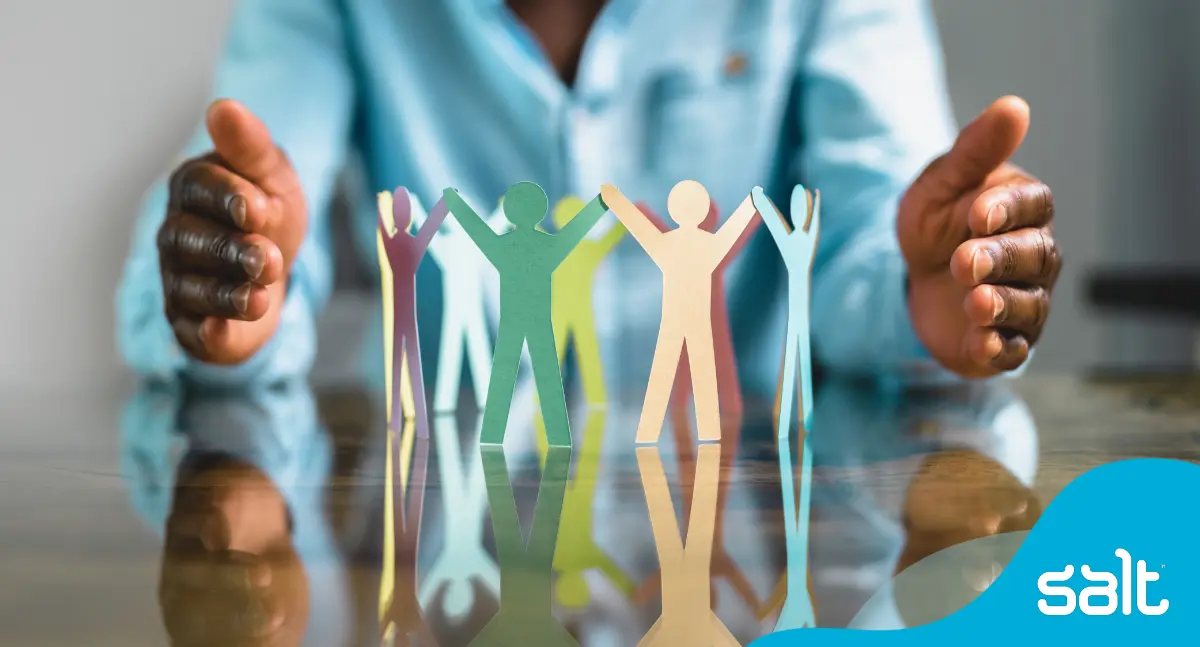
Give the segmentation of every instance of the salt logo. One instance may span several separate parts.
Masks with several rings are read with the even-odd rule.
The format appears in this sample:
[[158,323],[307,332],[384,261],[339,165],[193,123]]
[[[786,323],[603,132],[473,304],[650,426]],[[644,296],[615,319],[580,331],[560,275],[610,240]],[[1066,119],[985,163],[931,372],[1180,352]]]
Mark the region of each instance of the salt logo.
[[[1066,583],[1074,576],[1075,567],[1069,564],[1062,572],[1046,572],[1038,578],[1038,589],[1045,597],[1038,600],[1038,608],[1044,615],[1065,616],[1074,613],[1077,609],[1090,616],[1111,616],[1120,608],[1123,615],[1133,614],[1133,596],[1136,588],[1136,607],[1140,614],[1150,616],[1164,615],[1170,603],[1165,597],[1153,605],[1148,603],[1148,584],[1160,580],[1160,573],[1148,570],[1145,560],[1138,560],[1135,577],[1132,557],[1128,551],[1119,548],[1114,552],[1121,562],[1120,578],[1114,573],[1094,570],[1087,565],[1082,565],[1079,570],[1085,579],[1099,585],[1086,587],[1078,593]],[[1050,603],[1053,598],[1061,598],[1063,602],[1055,604]],[[1099,599],[1104,602],[1096,604]]]

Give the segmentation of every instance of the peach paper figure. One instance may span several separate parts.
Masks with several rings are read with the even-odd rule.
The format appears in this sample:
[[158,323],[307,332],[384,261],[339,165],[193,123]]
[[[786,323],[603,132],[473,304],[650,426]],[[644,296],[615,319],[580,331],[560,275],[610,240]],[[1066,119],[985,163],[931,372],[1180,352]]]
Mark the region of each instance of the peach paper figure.
[[[561,366],[566,355],[568,341],[573,342],[576,362],[581,379],[586,401],[589,406],[603,406],[607,398],[602,362],[595,327],[593,307],[593,281],[599,266],[625,235],[626,228],[619,221],[599,240],[583,239],[554,272],[552,282],[552,317],[558,361]],[[559,201],[552,214],[557,230],[563,230],[586,206],[582,200],[573,195]]]
[[739,643],[713,610],[710,589],[712,552],[719,484],[721,447],[717,443],[699,446],[686,537],[680,533],[662,460],[657,447],[638,447],[636,453],[660,564],[662,589],[662,613],[639,643],[639,647],[741,647]]
[[475,583],[492,595],[499,594],[500,580],[499,567],[488,552],[484,542],[485,517],[488,504],[488,494],[477,431],[467,440],[469,451],[466,461],[462,460],[458,426],[453,415],[439,415],[434,420],[434,440],[445,527],[443,547],[422,578],[419,597],[425,609],[436,605],[440,597],[442,610],[451,622],[457,623],[466,618],[475,603]]
[[571,437],[564,389],[555,346],[552,319],[552,274],[608,209],[598,195],[557,234],[550,234],[536,228],[548,211],[548,199],[541,187],[531,182],[522,182],[512,186],[503,197],[502,210],[514,229],[503,234],[496,234],[453,188],[445,189],[444,198],[450,211],[498,272],[500,281],[500,317],[492,368],[483,418],[481,442],[487,444],[503,444],[523,347],[527,344],[549,444],[556,447],[571,446]]
[[[754,218],[722,262],[713,273],[712,286],[712,320],[715,358],[721,415],[739,414],[744,410],[732,339],[730,322],[725,293],[725,273],[730,263],[738,256],[762,220]],[[682,357],[674,386],[674,406],[686,406],[692,391],[690,376],[690,366],[686,349]],[[719,213],[716,203],[712,201],[707,217],[700,225],[701,229],[711,232],[717,228]],[[670,230],[670,226],[655,213],[643,204],[639,203],[639,209],[664,233]]]
[[[416,315],[416,272],[434,234],[447,214],[444,202],[439,201],[415,236],[410,232],[412,221],[411,201],[406,190],[401,187],[392,194],[384,192],[378,195],[379,227],[377,242],[388,262],[392,286],[392,320],[388,322],[385,308],[385,353],[389,359],[386,370],[392,376],[397,365],[405,370],[412,390],[413,407],[407,413],[406,417],[415,419],[418,437],[428,438],[428,423]],[[389,402],[399,399],[399,381],[392,377],[387,385]],[[389,412],[389,426],[395,431],[400,427],[399,417]]]
[[660,232],[643,212],[611,185],[603,185],[601,194],[604,201],[659,267],[663,276],[662,318],[645,400],[637,432],[637,443],[655,442],[660,435],[683,350],[687,348],[696,413],[698,437],[702,441],[718,440],[721,434],[720,412],[712,320],[712,294],[713,274],[730,253],[756,213],[748,196],[717,232],[708,232],[699,227],[710,211],[711,203],[708,193],[700,183],[688,180],[677,183],[668,196],[668,213],[679,226],[672,231]]
[[[486,400],[492,350],[485,305],[483,281],[486,259],[460,226],[454,220],[444,220],[429,244],[429,252],[441,270],[443,289],[443,312],[433,410],[440,413],[456,411],[459,407],[460,384],[465,350],[477,405]],[[413,195],[413,218],[419,227],[427,216],[417,196]],[[494,230],[503,219],[502,212],[498,207],[487,223]]]

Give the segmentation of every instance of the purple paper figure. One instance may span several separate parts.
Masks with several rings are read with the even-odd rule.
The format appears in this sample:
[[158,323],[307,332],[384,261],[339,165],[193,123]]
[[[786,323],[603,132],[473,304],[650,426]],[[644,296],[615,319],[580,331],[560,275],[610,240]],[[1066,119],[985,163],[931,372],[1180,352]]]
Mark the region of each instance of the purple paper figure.
[[[428,438],[428,419],[419,343],[416,313],[416,273],[433,237],[447,214],[445,203],[439,199],[415,235],[411,233],[412,215],[411,200],[406,189],[399,187],[394,192],[392,202],[392,229],[380,212],[379,225],[384,249],[393,275],[393,341],[392,345],[393,371],[401,371],[406,357],[414,411],[405,411],[405,416],[393,416],[389,423],[395,432],[402,430],[404,417],[415,419],[418,438]],[[398,409],[403,400],[401,392],[404,379],[392,379],[392,405]]]

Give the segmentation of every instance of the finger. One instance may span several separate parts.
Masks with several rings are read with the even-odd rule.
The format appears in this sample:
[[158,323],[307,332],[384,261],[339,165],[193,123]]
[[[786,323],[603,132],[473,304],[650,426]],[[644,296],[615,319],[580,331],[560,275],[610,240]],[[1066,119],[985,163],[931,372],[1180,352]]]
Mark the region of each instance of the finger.
[[976,236],[988,236],[1024,228],[1039,228],[1047,225],[1053,219],[1054,207],[1052,194],[1048,186],[1042,183],[1028,180],[992,188],[982,194],[972,204],[968,213],[968,223],[970,231]]
[[215,317],[253,321],[263,317],[269,306],[269,296],[265,287],[248,282],[226,281],[218,277],[165,269],[162,277],[165,297],[169,309],[176,313],[198,319],[205,317]]
[[209,108],[207,114],[207,128],[217,154],[232,171],[258,185],[269,195],[282,195],[290,191],[290,163],[273,141],[265,124],[240,102],[224,99],[214,102]]
[[169,182],[169,205],[172,210],[189,212],[217,219],[246,231],[257,231],[273,219],[274,205],[260,188],[247,179],[224,167],[214,154],[185,162],[172,175]]
[[967,356],[977,369],[989,369],[993,371],[1011,371],[1021,366],[1029,356],[1029,342],[1022,335],[1007,335],[994,328],[974,328],[969,330],[964,338],[964,349]]
[[981,184],[989,174],[1011,157],[1019,147],[1027,133],[1030,121],[1029,105],[1019,97],[1007,96],[994,102],[961,131],[950,151],[930,166],[918,181],[924,183],[934,196],[949,200]]
[[968,240],[957,248],[951,258],[951,273],[960,284],[968,287],[985,283],[1022,283],[1051,287],[1057,278],[1062,263],[1060,250],[1048,228],[1027,228],[991,237]]
[[208,343],[204,318],[172,315],[170,321],[176,339],[188,354],[199,359],[205,359],[209,356]]
[[282,254],[275,244],[261,234],[247,234],[223,224],[191,213],[172,212],[159,229],[157,240],[159,256],[164,266],[219,276],[229,280],[252,281],[261,285],[271,285],[284,274]]
[[964,300],[964,308],[971,322],[978,326],[1000,328],[1017,332],[1024,336],[1030,344],[1036,343],[1045,324],[1050,310],[1050,297],[1048,291],[1040,287],[1022,288],[1010,286],[980,285],[972,289]]

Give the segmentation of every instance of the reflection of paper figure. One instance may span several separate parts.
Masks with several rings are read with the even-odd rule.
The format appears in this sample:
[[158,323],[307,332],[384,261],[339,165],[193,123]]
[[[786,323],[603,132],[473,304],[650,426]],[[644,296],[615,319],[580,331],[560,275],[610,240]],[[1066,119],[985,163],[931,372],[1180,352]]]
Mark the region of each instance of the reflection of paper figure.
[[[739,414],[744,410],[734,351],[725,291],[725,273],[730,263],[738,256],[757,228],[761,219],[753,219],[712,275],[711,317],[713,332],[714,350],[721,415]],[[673,394],[674,406],[686,406],[692,391],[690,376],[690,366],[685,348],[676,377]],[[712,232],[716,229],[720,213],[715,202],[711,202],[708,215],[700,225],[701,230]],[[659,230],[665,233],[672,228],[646,205],[639,203],[638,207]]]
[[474,582],[481,584],[484,589],[494,594],[499,592],[500,574],[498,567],[484,546],[484,519],[487,503],[487,492],[476,433],[468,441],[469,455],[462,461],[458,429],[453,416],[436,417],[434,437],[445,523],[444,543],[437,557],[424,576],[420,589],[420,600],[427,609],[443,591],[442,610],[452,622],[459,622],[467,616],[475,602]]
[[660,564],[662,577],[662,614],[639,643],[639,647],[686,645],[690,647],[731,646],[740,644],[712,609],[710,586],[710,572],[720,474],[721,447],[715,444],[706,444],[699,447],[686,536],[680,534],[661,457],[656,448],[638,447],[636,452]]
[[381,579],[380,629],[383,641],[396,645],[436,645],[432,632],[422,617],[417,591],[417,562],[428,457],[428,438],[413,439],[415,427],[412,421],[407,421],[402,437],[389,433],[387,465],[385,476],[385,509],[384,570]]
[[803,454],[800,483],[800,509],[797,510],[796,493],[796,481],[793,469],[790,439],[784,438],[779,440],[779,454],[786,550],[787,570],[758,616],[761,621],[778,610],[779,614],[775,631],[811,627],[816,627],[815,610],[810,587],[809,556],[809,535],[810,525],[809,502],[811,498],[811,472],[812,468],[811,447],[807,440],[807,434],[802,431],[805,437],[801,442]]
[[[598,569],[617,589],[628,597],[633,595],[634,586],[628,575],[596,544],[593,534],[593,509],[605,429],[605,413],[594,408],[588,415],[573,477],[567,489],[553,565],[558,577],[555,588],[557,602],[566,608],[581,609],[589,605],[590,595],[585,575],[589,570]],[[534,417],[539,436],[539,450],[544,462],[547,451],[544,439],[544,428],[539,417]]]
[[[445,205],[440,200],[415,236],[410,232],[411,218],[411,203],[406,189],[398,188],[394,195],[384,192],[378,195],[379,225],[377,240],[385,291],[384,325],[389,426],[396,431],[401,427],[399,416],[393,415],[392,402],[398,398],[393,386],[398,387],[392,373],[397,366],[406,367],[412,390],[413,407],[406,411],[406,417],[415,418],[418,436],[428,437],[428,426],[416,315],[416,272],[436,230],[446,215]],[[391,272],[384,272],[384,258]]]
[[546,422],[549,442],[552,446],[569,446],[571,441],[564,389],[557,359],[552,322],[552,274],[607,210],[598,196],[555,236],[535,228],[547,213],[547,197],[539,185],[523,181],[511,187],[504,196],[502,210],[515,229],[497,235],[454,189],[445,189],[444,198],[451,212],[483,253],[496,268],[500,278],[500,321],[483,419],[481,443],[500,444],[504,438],[523,347],[528,344],[534,379],[541,403],[541,412]]
[[748,196],[716,234],[698,227],[709,212],[711,203],[707,191],[697,181],[682,181],[674,187],[668,197],[668,212],[679,227],[666,233],[660,232],[640,210],[611,185],[602,187],[603,199],[664,274],[662,318],[644,405],[638,427],[637,443],[656,442],[661,431],[682,351],[687,348],[697,413],[698,436],[704,442],[720,438],[720,412],[712,324],[712,275],[725,259],[756,213]]
[[[553,295],[552,316],[558,360],[561,367],[570,340],[573,344],[577,366],[588,406],[602,406],[607,398],[602,363],[595,327],[593,307],[593,281],[600,264],[627,232],[618,221],[600,240],[583,239],[553,273],[552,289]],[[553,218],[558,229],[563,230],[572,219],[587,206],[579,198],[571,196],[562,199],[554,209]]]
[[557,447],[549,449],[539,485],[537,498],[527,542],[522,532],[503,448],[490,446],[482,452],[496,546],[501,571],[500,610],[470,644],[478,647],[491,646],[532,645],[551,647],[560,645],[579,647],[577,642],[552,615],[551,594],[552,567],[570,466],[571,448]]
[[[724,578],[744,604],[755,613],[760,608],[761,602],[743,571],[729,553],[725,544],[724,520],[728,493],[728,481],[720,480],[718,487],[712,547],[710,574],[712,607],[716,608],[718,603],[715,582]],[[686,493],[694,489],[697,476],[696,448],[693,443],[692,434],[686,409],[672,406],[671,415],[677,457],[679,465],[680,484]],[[736,456],[741,427],[740,420],[733,419],[728,421],[720,443],[722,450],[721,473],[731,473]],[[646,579],[638,589],[635,602],[641,605],[647,602],[661,589],[661,569]],[[683,504],[683,519],[685,524],[689,522],[694,499],[685,497]]]
[[[463,229],[452,219],[443,221],[430,242],[429,251],[441,270],[443,287],[443,312],[437,375],[434,397],[434,411],[451,412],[458,410],[464,346],[477,404],[481,404],[487,397],[487,377],[490,370],[491,349],[484,297],[483,274],[487,261]],[[420,227],[426,216],[418,197],[413,195],[413,219]],[[498,208],[487,223],[494,230],[504,217]]]

